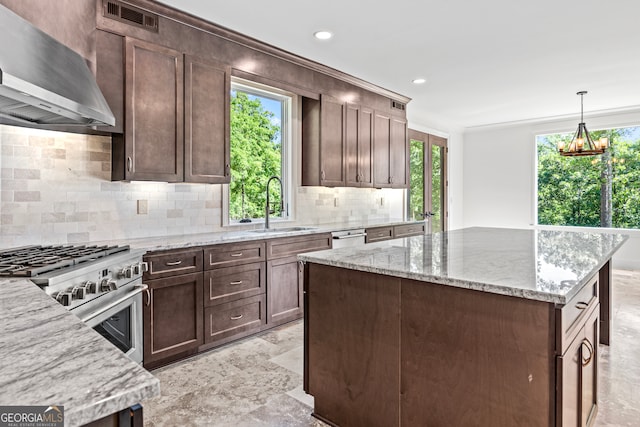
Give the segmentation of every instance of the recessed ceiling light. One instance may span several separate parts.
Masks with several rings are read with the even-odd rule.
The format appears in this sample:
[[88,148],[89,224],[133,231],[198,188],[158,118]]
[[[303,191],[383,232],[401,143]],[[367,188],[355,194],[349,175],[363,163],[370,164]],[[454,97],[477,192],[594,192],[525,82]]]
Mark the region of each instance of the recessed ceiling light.
[[427,81],[426,80],[425,78],[417,78],[413,80],[412,79],[412,83],[417,84],[423,84]]
[[314,33],[314,37],[318,38],[316,39],[325,40],[330,39],[333,35],[331,32],[327,31],[318,31]]

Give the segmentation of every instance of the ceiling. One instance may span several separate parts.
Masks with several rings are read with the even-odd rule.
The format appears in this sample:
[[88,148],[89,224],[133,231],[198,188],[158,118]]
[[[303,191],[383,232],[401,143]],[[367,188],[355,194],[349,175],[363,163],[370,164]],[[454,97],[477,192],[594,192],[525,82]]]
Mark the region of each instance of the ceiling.
[[[584,100],[586,113],[640,109],[640,3],[636,0],[559,0],[518,1],[510,0],[398,0],[387,2],[356,0],[282,0],[266,1],[244,0],[160,0],[166,4],[291,52],[337,69],[412,98],[408,108],[409,123],[425,125],[440,123],[458,127],[471,127],[516,121],[578,115],[580,106],[579,90],[589,91]],[[321,29],[332,31],[335,37],[326,41],[315,40],[312,33]],[[411,81],[418,77],[427,78],[426,84],[415,85]]]

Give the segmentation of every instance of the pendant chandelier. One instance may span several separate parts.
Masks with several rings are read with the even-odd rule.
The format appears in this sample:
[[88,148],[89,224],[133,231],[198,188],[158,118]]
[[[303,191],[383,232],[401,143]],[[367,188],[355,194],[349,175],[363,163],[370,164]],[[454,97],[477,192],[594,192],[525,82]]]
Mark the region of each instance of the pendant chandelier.
[[591,137],[584,122],[583,115],[583,97],[588,91],[580,91],[576,93],[581,97],[581,118],[577,130],[568,146],[565,146],[564,140],[558,143],[558,150],[560,155],[565,156],[584,156],[599,155],[604,153],[608,146],[608,138],[602,138],[594,141]]

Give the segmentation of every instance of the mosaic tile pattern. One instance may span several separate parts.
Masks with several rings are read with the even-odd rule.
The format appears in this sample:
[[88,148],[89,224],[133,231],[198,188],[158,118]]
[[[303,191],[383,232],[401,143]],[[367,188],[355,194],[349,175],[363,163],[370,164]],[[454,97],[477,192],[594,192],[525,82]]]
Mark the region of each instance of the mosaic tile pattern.
[[[312,417],[313,398],[302,391],[302,352],[303,324],[299,321],[169,366],[153,371],[154,375],[160,379],[162,396],[144,402],[145,426],[151,427],[176,426],[272,426],[319,427],[328,425]],[[600,383],[599,412],[594,425],[598,427],[623,426],[637,426],[640,419],[640,349],[640,272],[615,270],[613,280],[613,330],[611,347],[600,346]]]

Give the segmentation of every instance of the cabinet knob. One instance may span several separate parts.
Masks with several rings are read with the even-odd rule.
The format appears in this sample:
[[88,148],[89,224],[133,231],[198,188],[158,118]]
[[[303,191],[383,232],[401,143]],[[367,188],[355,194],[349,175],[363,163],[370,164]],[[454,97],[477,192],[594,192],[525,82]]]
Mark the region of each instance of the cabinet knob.
[[230,164],[226,164],[225,167],[225,176],[230,176]]
[[389,183],[392,184],[393,184],[393,178],[391,175],[389,178]]
[[127,158],[127,169],[130,173],[132,170],[132,159],[129,155]]
[[321,180],[323,180],[324,182],[325,178],[325,172],[323,169],[321,172]]
[[[585,338],[581,344],[581,348],[582,366],[585,367],[590,363],[594,355],[594,348],[593,346],[588,339]],[[585,347],[588,352],[588,356],[585,357],[585,353],[587,353],[583,350],[584,349]]]

